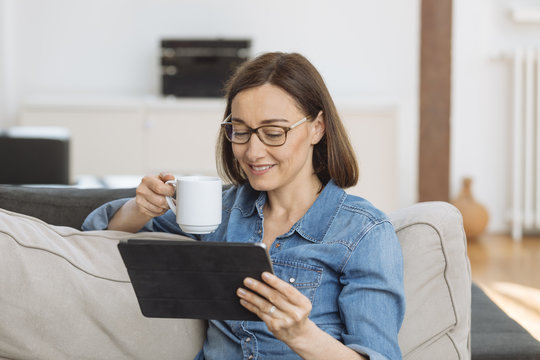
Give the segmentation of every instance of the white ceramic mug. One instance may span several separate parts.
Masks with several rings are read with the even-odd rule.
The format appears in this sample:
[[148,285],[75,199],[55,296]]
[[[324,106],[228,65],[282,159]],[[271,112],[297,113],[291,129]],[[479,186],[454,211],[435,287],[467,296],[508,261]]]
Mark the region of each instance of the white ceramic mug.
[[221,222],[222,202],[222,182],[220,178],[211,176],[185,176],[165,182],[176,187],[176,204],[172,197],[166,197],[167,203],[176,215],[176,220],[182,230],[187,233],[196,234],[206,234],[215,231]]

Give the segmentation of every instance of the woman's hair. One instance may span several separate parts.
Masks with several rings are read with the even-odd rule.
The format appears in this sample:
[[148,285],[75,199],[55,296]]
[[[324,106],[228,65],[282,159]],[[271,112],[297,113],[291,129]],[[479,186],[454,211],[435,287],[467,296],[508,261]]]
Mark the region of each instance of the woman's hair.
[[[271,84],[284,90],[294,99],[301,110],[313,120],[322,111],[325,124],[325,133],[322,139],[314,146],[313,159],[313,168],[320,181],[325,185],[331,178],[340,188],[347,188],[355,185],[358,180],[358,168],[355,155],[344,127],[339,117],[335,106],[327,88],[321,76],[314,66],[302,55],[295,53],[286,53],[274,52],[261,55],[241,65],[227,83],[225,87],[225,97],[227,101],[224,118],[230,114],[232,101],[238,93],[244,90],[266,84]],[[231,144],[227,139],[222,128],[219,134],[216,152],[216,157],[218,172],[225,180],[237,185],[247,182],[247,178],[241,167],[234,157]]]

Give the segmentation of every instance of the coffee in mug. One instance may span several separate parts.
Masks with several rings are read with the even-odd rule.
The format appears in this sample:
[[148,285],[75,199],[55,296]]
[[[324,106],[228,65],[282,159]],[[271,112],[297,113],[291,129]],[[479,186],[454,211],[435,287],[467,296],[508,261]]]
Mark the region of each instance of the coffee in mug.
[[172,197],[166,197],[167,203],[176,215],[176,220],[182,230],[187,233],[194,234],[206,234],[215,231],[221,222],[222,204],[222,182],[220,178],[211,176],[184,176],[165,182],[176,187],[176,204]]

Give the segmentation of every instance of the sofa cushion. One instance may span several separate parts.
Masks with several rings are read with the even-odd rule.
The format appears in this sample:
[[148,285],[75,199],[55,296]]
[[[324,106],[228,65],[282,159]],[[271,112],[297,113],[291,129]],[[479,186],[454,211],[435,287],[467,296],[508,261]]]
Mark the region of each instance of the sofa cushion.
[[130,238],[173,239],[184,238],[176,235],[160,233],[143,233],[135,234],[113,231],[81,232],[72,228],[49,225],[38,219],[0,209],[0,271],[3,275],[0,284],[0,358],[26,359],[35,358],[44,359],[192,359],[201,347],[204,337],[205,322],[198,320],[176,319],[147,319],[141,314],[136,298],[116,245],[120,240]]
[[440,202],[427,202],[416,204],[389,214],[401,244],[404,260],[404,281],[406,301],[406,311],[404,321],[399,334],[399,342],[404,359],[466,359],[470,357],[471,276],[461,215],[451,204]]

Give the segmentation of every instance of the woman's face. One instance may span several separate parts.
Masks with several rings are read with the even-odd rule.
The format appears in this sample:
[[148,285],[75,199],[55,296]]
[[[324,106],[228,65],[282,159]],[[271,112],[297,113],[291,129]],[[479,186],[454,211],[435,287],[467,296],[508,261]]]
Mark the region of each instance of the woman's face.
[[[324,133],[324,123],[320,114],[315,120],[305,122],[287,133],[286,143],[277,147],[266,146],[254,133],[246,144],[232,144],[233,153],[246,174],[251,185],[255,189],[261,191],[270,191],[290,188],[294,190],[298,186],[305,186],[315,178],[312,161],[313,147],[322,137]],[[250,128],[256,128],[262,125],[276,125],[289,127],[306,116],[299,108],[296,102],[287,92],[276,86],[269,84],[244,90],[237,94],[231,104],[232,122],[240,121]]]

